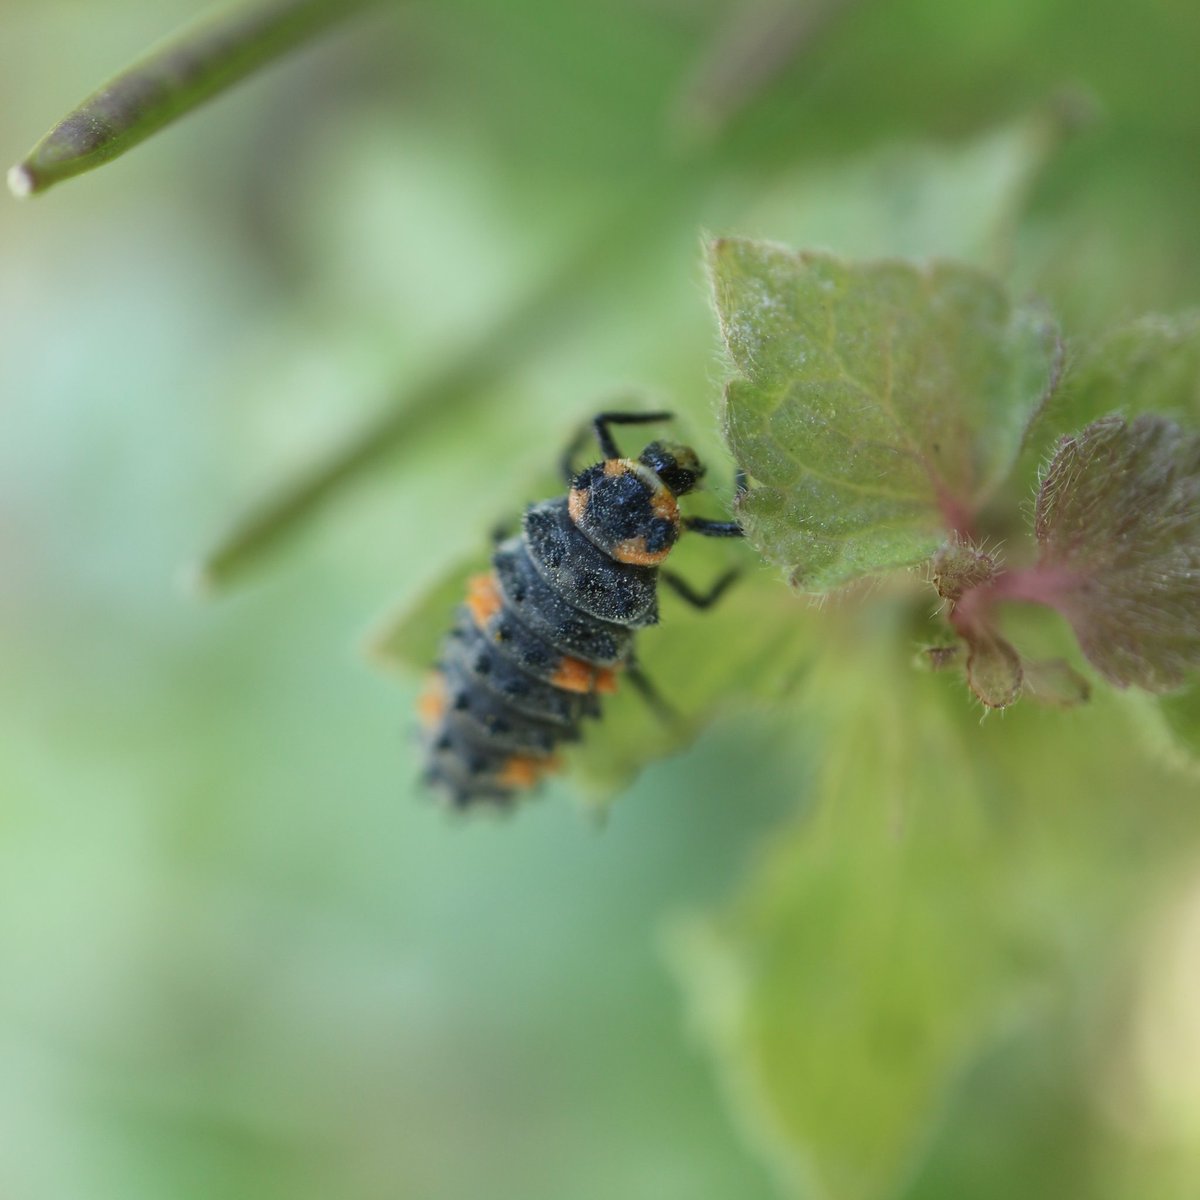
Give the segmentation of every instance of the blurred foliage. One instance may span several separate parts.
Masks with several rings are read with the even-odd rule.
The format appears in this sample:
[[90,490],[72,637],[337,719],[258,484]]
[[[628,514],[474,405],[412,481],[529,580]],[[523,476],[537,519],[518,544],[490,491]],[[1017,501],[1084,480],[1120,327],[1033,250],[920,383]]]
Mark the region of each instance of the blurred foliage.
[[[1026,0],[992,8],[932,0],[813,4],[618,0],[603,6],[453,0],[379,8],[98,173],[0,215],[0,380],[8,417],[0,451],[0,648],[7,738],[0,750],[0,1044],[0,1191],[16,1200],[150,1196],[654,1197],[1068,1195],[1086,1200],[1185,1200],[1197,1179],[1197,785],[1166,750],[1197,745],[1195,687],[1157,702],[1105,692],[1067,712],[1025,704],[981,723],[955,674],[912,671],[938,597],[909,577],[810,606],[755,568],[712,619],[664,605],[664,626],[643,638],[646,664],[710,726],[701,740],[641,773],[596,839],[570,814],[571,774],[509,824],[450,825],[417,800],[414,750],[396,733],[420,680],[397,687],[346,652],[376,606],[436,618],[424,597],[522,507],[577,420],[630,385],[675,410],[713,472],[695,511],[721,510],[733,470],[716,439],[717,337],[704,292],[698,232],[772,239],[850,257],[952,255],[986,268],[1057,314],[1080,364],[1077,412],[1026,455],[983,515],[1012,562],[1052,438],[1114,408],[1193,420],[1190,318],[1140,318],[1200,306],[1199,11],[1171,0]],[[0,127],[14,160],[38,130],[199,6],[15,1],[6,8]],[[610,783],[676,743],[624,695],[589,740],[581,767]],[[190,550],[252,495],[264,497],[201,564],[212,583],[246,583],[222,605],[189,606],[170,585]],[[662,913],[694,909],[667,939],[698,1034],[721,1068],[731,1123],[700,1057],[689,1053],[652,944]],[[1054,614],[1012,604],[1002,631],[1023,657],[1088,670]],[[745,548],[683,545],[680,566],[702,583]]]

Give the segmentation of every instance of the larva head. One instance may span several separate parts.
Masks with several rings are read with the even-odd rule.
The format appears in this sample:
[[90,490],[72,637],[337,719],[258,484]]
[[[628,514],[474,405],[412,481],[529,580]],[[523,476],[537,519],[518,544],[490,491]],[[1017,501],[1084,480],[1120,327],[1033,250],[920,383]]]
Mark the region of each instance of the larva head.
[[656,441],[651,443],[644,449],[639,457],[640,462],[651,469],[674,496],[681,496],[694,489],[703,477],[705,470],[692,448],[679,444]]

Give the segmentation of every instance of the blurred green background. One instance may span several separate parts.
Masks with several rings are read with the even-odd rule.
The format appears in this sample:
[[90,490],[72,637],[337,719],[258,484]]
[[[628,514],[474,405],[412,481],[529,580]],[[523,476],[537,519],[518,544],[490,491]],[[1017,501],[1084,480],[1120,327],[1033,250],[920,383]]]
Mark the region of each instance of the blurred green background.
[[[1042,295],[1077,335],[1140,312],[1200,302],[1200,9],[1182,0],[1024,0],[993,6],[926,0],[786,6],[618,0],[599,5],[454,0],[384,9],[338,31],[119,161],[26,204],[0,203],[0,679],[0,1193],[5,1199],[272,1196],[517,1199],[773,1197],[777,1186],[728,1110],[660,953],[672,916],[724,901],[770,828],[808,801],[809,758],[790,709],[726,714],[693,748],[645,770],[600,825],[582,815],[569,778],[508,821],[452,821],[418,793],[409,714],[419,679],[391,679],[369,663],[362,644],[387,613],[417,598],[522,501],[577,419],[630,388],[681,410],[723,484],[714,415],[722,374],[700,263],[700,230],[731,230],[859,254],[957,252],[1004,271],[1018,292]],[[0,57],[0,143],[11,160],[98,82],[199,10],[180,2],[7,0]],[[188,591],[189,570],[230,518],[469,357],[479,380],[446,391],[377,464],[208,603]],[[977,1145],[903,1195],[1084,1195],[1069,1107],[1054,1097],[1054,1170],[1038,1174],[1039,1107],[1006,1176]],[[502,337],[488,338],[549,281],[551,301]],[[1134,1175],[1111,1195],[1166,1196]],[[982,1122],[1004,1060],[975,1092]],[[663,608],[696,645],[694,616]]]

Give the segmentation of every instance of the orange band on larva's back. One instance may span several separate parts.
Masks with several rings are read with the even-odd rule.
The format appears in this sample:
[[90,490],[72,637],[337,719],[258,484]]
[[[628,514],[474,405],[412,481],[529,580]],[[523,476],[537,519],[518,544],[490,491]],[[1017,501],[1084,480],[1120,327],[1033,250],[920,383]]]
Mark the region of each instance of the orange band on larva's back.
[[569,656],[564,656],[554,674],[548,680],[554,686],[565,691],[582,694],[591,693],[613,694],[616,690],[616,675],[610,668],[599,668],[582,660]]
[[430,674],[426,687],[417,699],[417,709],[418,717],[423,726],[428,729],[436,725],[445,714],[447,703],[445,678],[439,673]]
[[500,771],[495,777],[495,782],[503,787],[514,788],[529,788],[534,786],[544,774],[557,769],[561,765],[557,757],[541,759],[526,755],[514,755],[505,761]]
[[572,521],[577,525],[581,522],[585,514],[590,494],[589,489],[572,488],[568,494],[568,512]]
[[617,690],[617,677],[615,671],[610,668],[600,668],[595,671],[593,690],[600,694],[615,694]]
[[623,540],[615,545],[610,550],[611,557],[620,562],[633,565],[646,566],[655,566],[665,560],[671,550],[669,546],[659,551],[651,552],[646,547],[646,539],[642,537]]
[[503,599],[494,573],[474,575],[468,582],[466,605],[477,627],[483,629],[489,620],[502,609]]
[[667,520],[673,523],[677,523],[679,518],[679,511],[675,496],[663,485],[659,484],[658,488],[654,491],[650,501],[652,510],[657,517]]

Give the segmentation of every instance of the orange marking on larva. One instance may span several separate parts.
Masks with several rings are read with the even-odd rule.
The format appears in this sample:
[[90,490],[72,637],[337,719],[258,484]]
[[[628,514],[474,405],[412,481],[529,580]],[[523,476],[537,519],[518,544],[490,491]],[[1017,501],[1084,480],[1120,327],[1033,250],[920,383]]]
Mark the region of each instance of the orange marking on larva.
[[549,682],[562,690],[582,694],[594,692],[604,694],[613,694],[616,690],[616,674],[611,668],[602,668],[570,656],[564,656],[554,674],[550,677]]
[[614,545],[610,551],[611,557],[620,562],[633,565],[652,566],[659,564],[667,557],[670,547],[654,552],[648,551],[644,536],[625,540]]
[[632,469],[633,465],[630,460],[622,459],[612,459],[604,461],[604,474],[607,476],[617,476],[627,473]]
[[589,498],[589,489],[572,488],[568,495],[568,510],[571,520],[577,525],[581,522],[585,514]]
[[593,690],[596,668],[590,664],[570,656],[563,656],[558,667],[549,680],[552,685],[562,690],[577,693],[587,693]]
[[497,581],[493,573],[475,575],[469,580],[466,600],[466,604],[477,627],[483,629],[489,620],[501,610],[503,601]]
[[446,686],[444,677],[439,673],[434,672],[429,677],[426,687],[417,700],[417,711],[419,720],[425,728],[432,728],[443,718],[447,707]]
[[617,674],[612,668],[602,668],[596,671],[594,685],[594,691],[600,694],[615,694],[617,690]]
[[664,486],[656,489],[651,497],[650,504],[655,516],[677,524],[679,517],[678,507],[674,495]]
[[528,755],[516,754],[506,759],[496,778],[496,782],[502,787],[533,787],[546,768],[546,763]]

